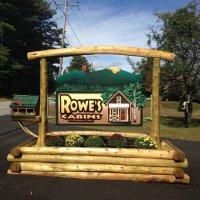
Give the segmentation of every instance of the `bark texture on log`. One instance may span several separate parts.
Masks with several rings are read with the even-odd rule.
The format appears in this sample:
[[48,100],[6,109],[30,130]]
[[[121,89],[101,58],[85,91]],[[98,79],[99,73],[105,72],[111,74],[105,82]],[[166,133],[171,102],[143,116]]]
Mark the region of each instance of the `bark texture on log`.
[[173,145],[170,141],[166,140],[165,140],[161,143],[163,143],[163,147],[164,145],[166,149],[167,148],[171,150],[175,150],[174,151],[173,159],[177,161],[183,162],[186,158],[185,153],[178,148]]
[[175,59],[175,55],[172,53],[156,50],[155,50],[144,48],[130,47],[124,46],[81,46],[83,47],[66,48],[54,49],[44,50],[40,51],[28,52],[27,56],[29,60],[40,58],[51,57],[60,57],[69,56],[82,55],[103,54],[114,54],[119,55],[136,56],[143,57],[156,58],[160,58],[164,60],[172,61]]
[[47,135],[56,136],[65,136],[73,134],[83,135],[90,136],[90,135],[95,136],[113,136],[111,135],[118,133],[116,134],[120,134],[124,137],[131,138],[135,138],[148,136],[148,134],[140,133],[131,133],[112,131],[114,132],[98,131],[55,131],[47,133]]
[[31,147],[36,144],[37,140],[38,139],[34,139],[29,141],[28,141],[18,146],[11,149],[10,154],[15,157],[22,155],[20,154],[22,153],[20,148],[23,147],[30,147],[34,148],[35,147]]
[[[134,174],[114,173],[109,173],[89,172],[44,172],[26,171],[21,171],[20,175],[21,174],[33,175],[44,176],[50,176],[68,178],[88,179],[111,180],[126,180],[133,181],[152,182],[159,182],[176,183],[189,184],[190,179],[188,175],[186,174],[185,174],[183,179],[174,177],[176,176],[170,175],[154,175],[138,174]],[[18,173],[14,173],[9,170],[8,170],[7,174],[20,174]]]
[[99,164],[89,164],[61,163],[43,163],[37,162],[39,163],[33,162],[20,162],[22,163],[17,163],[17,167],[10,167],[10,170],[14,172],[27,171],[34,171],[55,172],[68,172],[72,171],[81,172],[107,172],[122,173],[143,174],[157,174],[174,175],[177,177],[182,178],[184,175],[184,171],[180,168],[152,167],[132,166],[119,165]]
[[41,147],[44,146],[45,146],[45,140],[47,129],[47,104],[48,86],[48,77],[47,60],[44,58],[42,58],[40,62],[40,116],[41,120],[39,124],[39,133],[38,137],[37,146]]
[[34,162],[52,162],[57,163],[61,162],[66,163],[78,163],[99,164],[120,164],[124,165],[143,166],[164,167],[176,167],[185,168],[189,165],[186,158],[184,162],[175,162],[174,160],[158,159],[137,158],[128,158],[118,157],[116,160],[116,157],[100,156],[77,156],[57,155],[42,155],[22,154],[21,158],[16,158],[12,156],[9,154],[7,158],[8,161],[29,162],[29,161]]
[[141,149],[137,149],[111,148],[98,148],[78,147],[28,147],[21,147],[20,149],[22,153],[29,154],[34,154],[55,155],[81,155],[102,156],[121,157],[125,157],[146,158],[156,158],[169,159],[173,159],[174,154],[174,150],[167,150],[169,151],[163,150],[155,150]]

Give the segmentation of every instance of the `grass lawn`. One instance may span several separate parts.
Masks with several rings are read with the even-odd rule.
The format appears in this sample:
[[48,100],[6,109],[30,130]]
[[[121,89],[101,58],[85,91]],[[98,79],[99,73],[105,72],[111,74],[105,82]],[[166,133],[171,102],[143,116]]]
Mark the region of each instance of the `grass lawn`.
[[[195,104],[195,108],[192,117],[192,122],[189,126],[189,128],[186,128],[184,124],[184,115],[182,112],[178,112],[177,110],[178,102],[174,102],[166,101],[165,102],[161,102],[161,110],[160,129],[161,137],[169,138],[186,140],[195,141],[200,141],[200,104]],[[145,109],[144,107],[143,113],[144,117],[143,124],[142,126],[95,126],[91,125],[83,126],[67,126],[66,124],[66,129],[69,130],[89,130],[110,131],[114,131],[133,132],[150,133],[151,129],[151,121],[146,118],[150,116],[150,107],[148,103]],[[54,108],[53,105],[50,109],[50,115],[54,115]],[[55,119],[52,119],[48,121],[51,123],[55,123]]]

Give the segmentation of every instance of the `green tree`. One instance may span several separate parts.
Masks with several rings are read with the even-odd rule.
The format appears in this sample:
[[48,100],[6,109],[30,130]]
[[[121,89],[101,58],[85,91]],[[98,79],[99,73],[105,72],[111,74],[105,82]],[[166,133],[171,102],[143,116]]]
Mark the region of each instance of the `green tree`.
[[[58,28],[56,23],[51,19],[56,12],[50,8],[50,4],[44,0],[13,0],[11,1],[1,0],[0,5],[0,75],[0,95],[11,95],[15,93],[28,94],[39,94],[39,61],[28,61],[26,56],[27,52],[52,48],[60,43],[60,39],[59,37],[61,32]],[[53,77],[55,68],[54,63],[58,63],[58,59],[48,59],[49,63],[49,85],[50,93],[53,89],[54,83],[54,79]]]
[[128,56],[127,61],[131,66],[133,71],[133,73],[138,73],[142,75],[142,79],[143,91],[146,96],[150,96],[152,92],[152,73],[153,59],[151,58],[142,58],[140,61],[136,62],[135,62],[129,58]]
[[84,66],[85,64],[86,68],[86,72],[91,72],[91,63],[90,65],[86,57],[82,56],[73,56],[72,61],[71,59],[70,64],[68,68],[67,67],[68,72],[70,72],[74,70],[81,70],[82,66]]
[[[166,93],[170,94],[172,96],[179,96],[182,100],[188,93],[192,99],[196,99],[200,98],[199,94],[200,88],[200,47],[200,13],[198,9],[198,5],[196,1],[193,1],[186,6],[178,9],[174,12],[166,12],[162,13],[158,12],[154,13],[158,20],[159,24],[158,26],[154,26],[150,28],[150,32],[147,34],[148,38],[148,44],[152,49],[154,44],[156,44],[156,49],[175,53],[176,57],[174,62],[162,62],[161,73],[161,80],[163,84],[161,84],[161,90]],[[188,104],[186,111],[184,110],[186,121],[190,121],[192,114],[192,105]],[[143,64],[141,61],[141,67]]]

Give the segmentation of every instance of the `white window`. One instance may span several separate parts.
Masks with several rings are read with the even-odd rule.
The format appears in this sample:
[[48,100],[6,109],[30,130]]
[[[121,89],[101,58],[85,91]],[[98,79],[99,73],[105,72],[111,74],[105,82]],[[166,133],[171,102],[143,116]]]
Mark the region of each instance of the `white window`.
[[119,104],[121,103],[121,96],[117,96],[116,99],[116,103]]
[[112,109],[111,111],[111,115],[115,115],[116,117],[117,113],[117,109]]

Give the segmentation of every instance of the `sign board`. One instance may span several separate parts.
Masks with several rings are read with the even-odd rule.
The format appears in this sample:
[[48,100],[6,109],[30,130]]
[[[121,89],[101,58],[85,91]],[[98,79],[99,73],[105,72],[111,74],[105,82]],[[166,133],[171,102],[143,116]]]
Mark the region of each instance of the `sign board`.
[[102,98],[101,93],[57,93],[57,123],[60,124],[102,124],[118,125],[122,124],[133,125],[137,125],[141,124],[141,110],[133,103],[119,91],[113,95],[108,101],[109,102],[104,102]]

